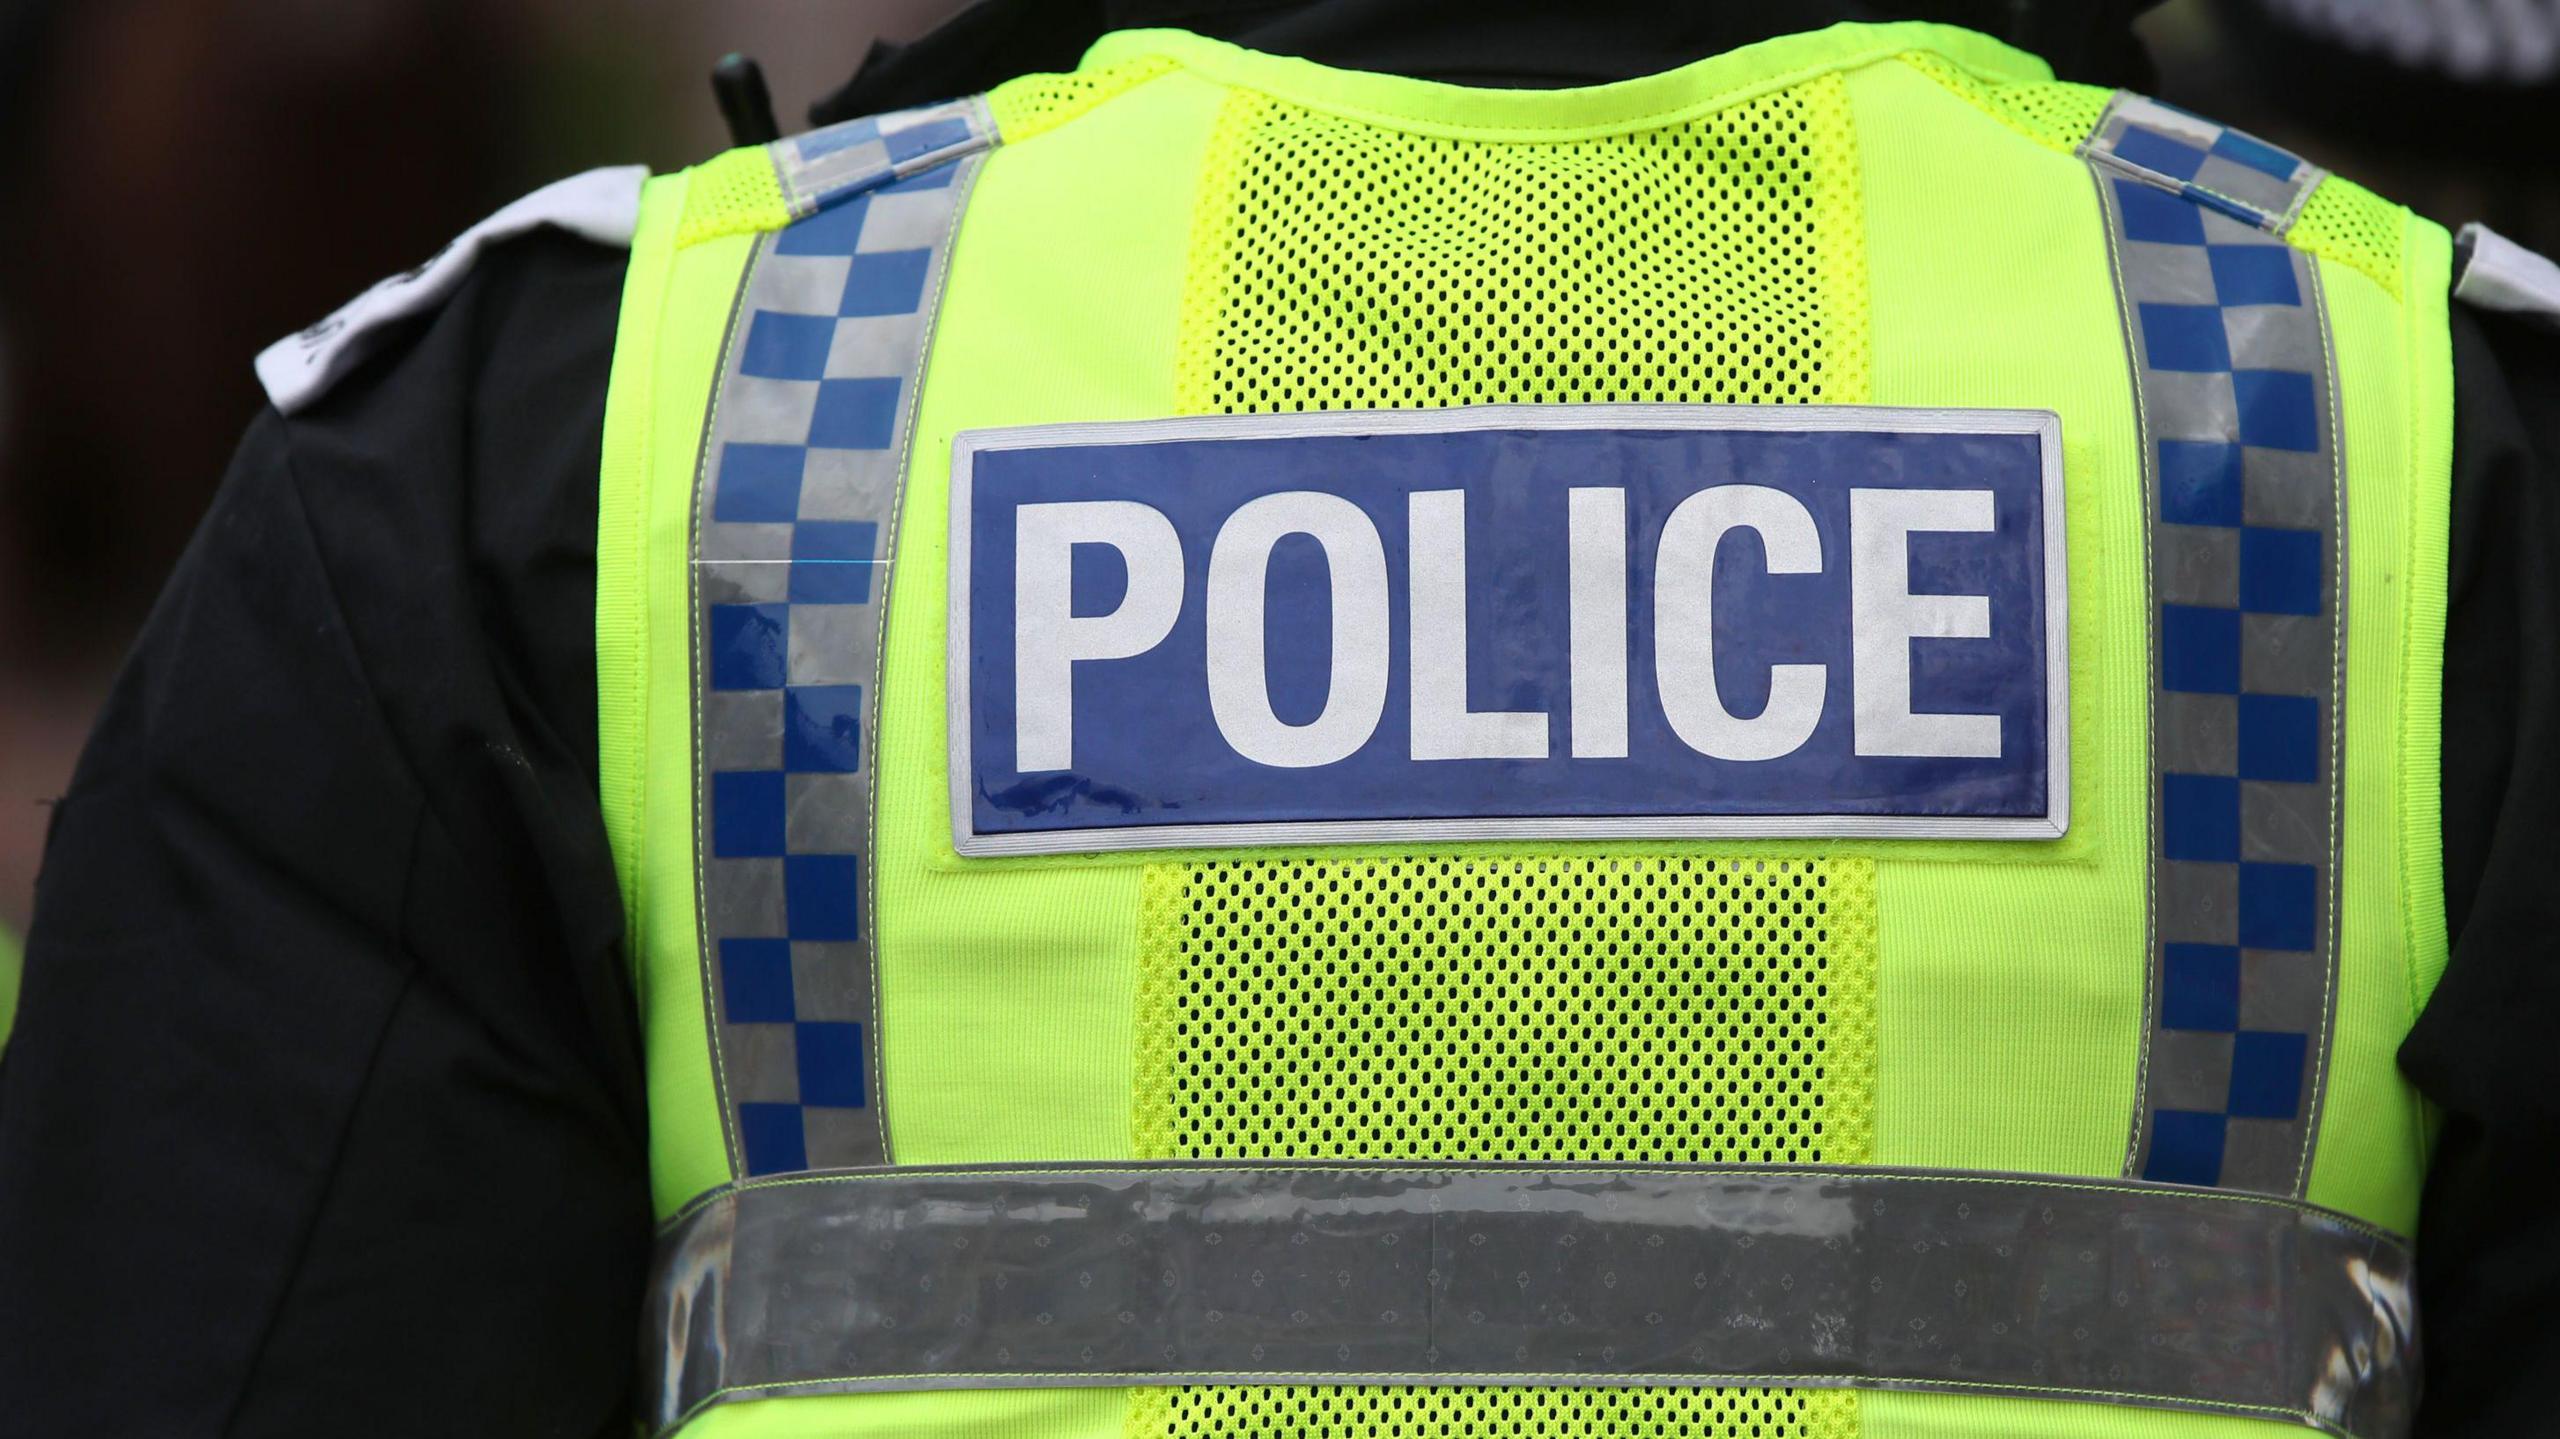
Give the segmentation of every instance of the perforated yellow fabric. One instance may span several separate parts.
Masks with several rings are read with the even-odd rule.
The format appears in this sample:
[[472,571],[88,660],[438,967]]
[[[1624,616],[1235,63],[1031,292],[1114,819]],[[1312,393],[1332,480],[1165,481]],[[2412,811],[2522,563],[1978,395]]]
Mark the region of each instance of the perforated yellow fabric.
[[1963,67],[1946,57],[1925,51],[1908,51],[1896,57],[2018,133],[2056,150],[2070,152],[2094,129],[2112,94],[2103,88],[2058,81],[2031,82],[1984,74]]
[[1831,74],[1682,123],[1621,135],[1541,144],[1485,143],[1374,126],[1244,90],[1230,99],[1209,146],[1180,353],[1179,398],[1191,412],[1255,412],[1545,401],[1843,402],[1864,397],[1868,373],[1859,193],[1843,82]]
[[[1541,855],[1245,860],[1150,866],[1142,887],[1135,1150],[1142,1157],[1347,1157],[1440,1159],[1860,1162],[1873,1152],[1877,932],[1873,861],[1591,856],[1566,852]],[[1259,1439],[1263,1436],[1614,1439],[1673,1434],[1709,1439],[1847,1439],[1856,1433],[1856,1396],[1829,1390],[1202,1387],[1147,1392],[1132,1411],[1131,1434],[1149,1439]]]
[[2286,238],[2302,249],[2349,266],[2369,276],[2397,299],[2402,290],[2404,237],[2408,211],[2345,178],[2333,175],[2324,180],[2311,194]]
[[1142,1391],[1130,1409],[1129,1439],[1544,1439],[1601,1434],[1660,1439],[1856,1439],[1856,1396],[1838,1390],[1718,1389],[1274,1387]]
[[761,146],[730,150],[695,168],[688,181],[683,212],[678,224],[676,244],[680,249],[720,236],[776,229],[791,219],[771,158]]
[[1025,75],[998,86],[985,97],[1002,141],[1015,144],[1069,121],[1148,80],[1178,68],[1177,61],[1162,55],[1143,55],[1118,64],[1087,71]]
[[1594,856],[1567,851],[1542,855],[1209,861],[1151,866],[1143,890],[1136,1148],[1139,1156],[1860,1163],[1873,1149],[1876,928],[1873,861]]

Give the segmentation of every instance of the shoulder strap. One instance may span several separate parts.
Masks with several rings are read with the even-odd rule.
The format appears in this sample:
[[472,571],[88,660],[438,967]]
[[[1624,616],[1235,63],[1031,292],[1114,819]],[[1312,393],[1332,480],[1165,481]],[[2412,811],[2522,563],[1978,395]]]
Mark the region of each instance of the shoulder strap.
[[2483,224],[2474,222],[2464,225],[2457,234],[2457,277],[2452,291],[2455,299],[2479,309],[2524,315],[2560,328],[2560,266],[2548,257],[2510,241]]
[[524,196],[468,228],[419,266],[381,280],[326,318],[268,347],[255,359],[256,372],[274,408],[288,416],[308,406],[379,346],[387,325],[432,310],[460,286],[485,248],[543,227],[558,228],[605,246],[628,248],[636,225],[646,167],[634,165],[595,169],[553,183]]
[[2118,91],[2079,151],[2091,164],[2177,194],[2249,226],[2277,235],[2286,233],[2328,171],[2245,133],[2130,92]]

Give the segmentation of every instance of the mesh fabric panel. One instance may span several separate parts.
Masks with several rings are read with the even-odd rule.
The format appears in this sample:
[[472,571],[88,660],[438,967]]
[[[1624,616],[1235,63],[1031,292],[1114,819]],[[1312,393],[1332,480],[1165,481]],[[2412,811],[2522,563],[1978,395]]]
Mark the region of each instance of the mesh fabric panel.
[[[1140,1156],[1859,1162],[1872,1151],[1874,1043],[1874,867],[1863,861],[1709,859],[1612,851],[1246,859],[1150,865],[1144,884],[1135,1119]],[[1512,402],[1862,402],[1870,389],[1860,190],[1844,82],[1829,74],[1676,124],[1594,138],[1515,144],[1390,129],[1239,89],[1224,104],[1206,156],[1179,347],[1178,399],[1189,413],[1251,413]],[[1271,1436],[1826,1439],[1855,1433],[1856,1397],[1847,1391],[1203,1386],[1141,1392],[1130,1431],[1147,1439]]]
[[1876,929],[1872,860],[1716,860],[1562,852],[1536,856],[1247,860],[1151,866],[1141,899],[1138,1151],[1143,1157],[1857,1163],[1871,1153]]
[[[1872,1153],[1877,939],[1872,861],[1561,855],[1251,860],[1151,865],[1142,888],[1136,1148],[1140,1157],[1341,1157],[1445,1159],[1859,1162]],[[1709,1439],[1846,1439],[1857,1430],[1849,1391],[1203,1386],[1144,1392],[1131,1417],[1132,1439],[1259,1439],[1263,1436],[1614,1439],[1670,1434]]]
[[2058,81],[2026,82],[1985,75],[1967,69],[1942,55],[1914,50],[1897,57],[2011,129],[2050,148],[2070,152],[2095,128],[2112,94],[2104,88]]
[[1868,371],[1857,179],[1843,82],[1831,74],[1677,125],[1594,139],[1538,144],[1494,143],[1389,130],[1241,90],[1226,105],[1210,147],[1184,328],[1178,393],[1189,411],[1246,413],[1535,401],[1848,402],[1864,397]]
[[2405,209],[2344,178],[2332,175],[2312,191],[2286,238],[2299,248],[2357,269],[2380,283],[2396,300],[2402,293]]
[[986,99],[1003,141],[1014,144],[1063,124],[1142,83],[1177,68],[1177,62],[1166,56],[1148,55],[1092,71],[1021,76],[989,91]]
[[[1843,1391],[1759,1389],[1489,1388],[1226,1387],[1209,1391],[1143,1390],[1130,1412],[1130,1439],[1402,1439],[1572,1439],[1576,1436],[1621,1435],[1660,1439],[1856,1439],[1855,1396]],[[1177,1398],[1186,1392],[1198,1396],[1190,1403]]]
[[676,244],[681,248],[721,236],[781,228],[791,217],[769,154],[760,146],[730,150],[695,168],[686,187],[684,210],[678,225]]

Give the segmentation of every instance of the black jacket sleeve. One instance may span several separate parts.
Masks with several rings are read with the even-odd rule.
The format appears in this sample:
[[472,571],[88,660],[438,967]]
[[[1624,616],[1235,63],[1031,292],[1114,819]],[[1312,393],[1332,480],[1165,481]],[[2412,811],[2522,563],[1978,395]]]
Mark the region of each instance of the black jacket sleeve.
[[2560,1204],[2547,1177],[2560,1145],[2560,888],[2552,870],[2560,849],[2560,335],[2515,317],[2454,308],[2456,410],[2442,773],[2450,964],[2399,1056],[2404,1071],[2439,1110],[2441,1123],[2422,1208],[2417,1254],[2426,1387],[2419,1432],[2428,1437],[2549,1432],[2548,1376],[2560,1372]]
[[623,1432],[650,1229],[641,1069],[617,888],[597,804],[592,554],[601,413],[624,256],[554,233],[501,246],[454,296],[301,417],[261,416],[130,659],[55,819],[28,948],[24,1004],[0,1092],[0,1430],[51,1435],[344,1434],[600,1435]]

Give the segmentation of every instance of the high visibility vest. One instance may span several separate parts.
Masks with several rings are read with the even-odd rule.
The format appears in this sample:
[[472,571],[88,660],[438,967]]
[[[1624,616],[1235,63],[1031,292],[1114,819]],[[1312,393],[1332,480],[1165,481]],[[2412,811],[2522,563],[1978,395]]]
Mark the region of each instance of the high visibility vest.
[[1845,24],[1596,89],[1496,92],[1335,70],[1165,30],[1108,36],[1077,70],[731,153],[645,188],[612,370],[598,561],[602,774],[645,1026],[660,1244],[642,1366],[654,1432],[985,1436],[1506,1435],[2400,1434],[2416,1397],[2410,1248],[2429,1121],[2392,1055],[2445,962],[2436,780],[2451,413],[2445,233],[2264,141],[2136,96],[2055,82],[2043,63],[1969,32]]

